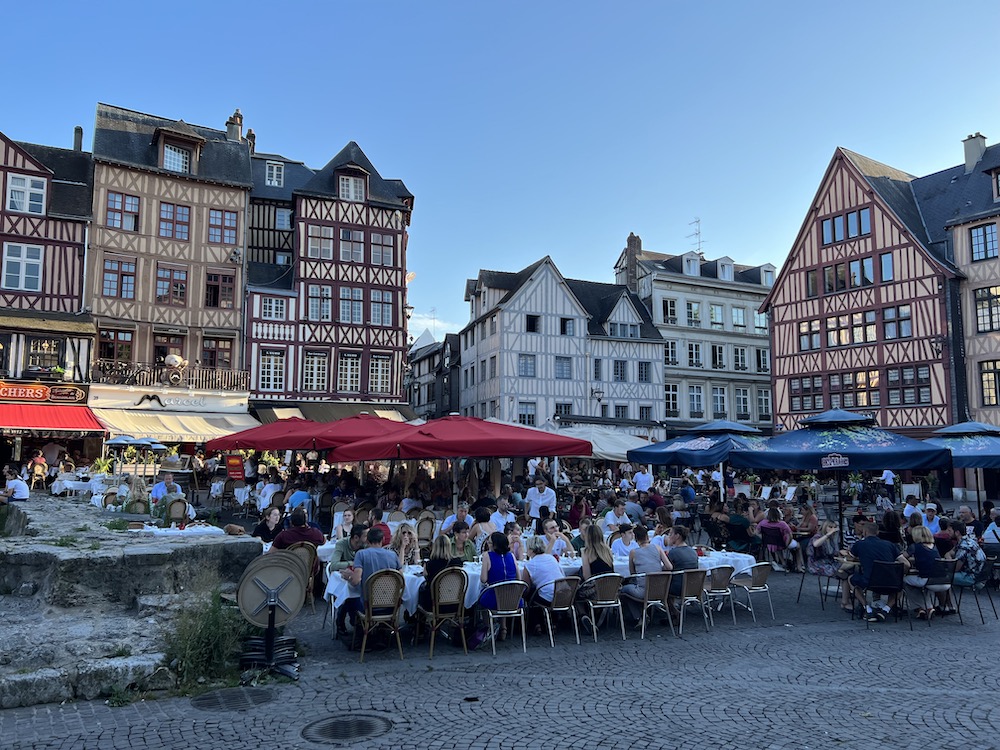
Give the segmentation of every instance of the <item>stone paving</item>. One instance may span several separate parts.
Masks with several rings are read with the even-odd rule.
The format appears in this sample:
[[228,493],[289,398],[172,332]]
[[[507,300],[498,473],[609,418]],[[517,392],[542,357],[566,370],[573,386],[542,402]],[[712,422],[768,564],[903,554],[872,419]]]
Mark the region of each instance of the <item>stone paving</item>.
[[696,616],[687,620],[684,638],[672,638],[665,625],[653,627],[643,642],[635,630],[624,643],[614,628],[602,628],[597,644],[588,638],[578,647],[569,630],[559,632],[554,650],[545,638],[528,635],[528,654],[522,654],[518,637],[499,644],[496,659],[487,646],[468,655],[440,640],[433,662],[427,659],[427,644],[404,644],[404,662],[392,648],[368,654],[364,664],[340,642],[331,640],[330,623],[321,631],[322,607],[314,615],[307,607],[289,627],[305,646],[299,683],[269,682],[273,700],[246,711],[197,710],[188,698],[148,700],[115,709],[95,700],[0,711],[0,746],[13,750],[104,748],[319,748],[336,746],[305,741],[300,734],[307,724],[332,714],[383,715],[395,723],[387,734],[348,746],[378,748],[663,748],[936,748],[1000,748],[1000,708],[996,701],[1000,679],[992,652],[1000,627],[988,604],[984,626],[970,597],[963,602],[964,626],[954,617],[927,622],[872,624],[852,620],[832,602],[821,611],[814,579],[807,579],[801,604],[795,604],[799,575],[772,575],[776,621],[771,620],[765,600],[757,598],[758,623],[738,608],[735,627],[727,609],[716,616],[716,627],[707,634]]

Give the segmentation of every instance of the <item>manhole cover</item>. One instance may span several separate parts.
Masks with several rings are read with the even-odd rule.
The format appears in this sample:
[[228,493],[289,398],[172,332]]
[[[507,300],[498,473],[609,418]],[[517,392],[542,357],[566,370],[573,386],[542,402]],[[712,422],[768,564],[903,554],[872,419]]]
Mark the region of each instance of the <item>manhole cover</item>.
[[237,711],[246,710],[271,701],[273,696],[269,689],[249,687],[250,688],[238,688],[224,689],[207,692],[191,699],[191,706],[197,709],[208,711]]
[[393,722],[385,717],[378,716],[350,714],[330,715],[326,718],[311,723],[303,729],[301,735],[303,739],[313,742],[338,745],[351,743],[360,740],[380,736],[389,732],[393,727]]

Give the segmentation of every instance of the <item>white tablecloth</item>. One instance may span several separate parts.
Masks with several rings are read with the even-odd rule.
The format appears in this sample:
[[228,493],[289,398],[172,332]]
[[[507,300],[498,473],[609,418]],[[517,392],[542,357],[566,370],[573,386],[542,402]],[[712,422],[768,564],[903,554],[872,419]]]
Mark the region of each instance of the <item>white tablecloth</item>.
[[146,526],[141,529],[131,529],[129,530],[138,533],[148,533],[160,537],[176,537],[187,536],[208,535],[225,536],[224,530],[218,527],[209,525],[188,526],[183,529],[171,527],[165,528],[160,528],[152,526]]
[[51,486],[51,494],[58,495],[64,492],[70,492],[74,494],[81,492],[89,492],[91,489],[91,481],[82,481],[71,479],[66,479],[58,478]]
[[746,573],[758,561],[751,555],[742,553],[723,551],[715,551],[707,553],[704,557],[699,557],[699,567],[702,569],[709,569],[726,565],[734,567],[734,575]]

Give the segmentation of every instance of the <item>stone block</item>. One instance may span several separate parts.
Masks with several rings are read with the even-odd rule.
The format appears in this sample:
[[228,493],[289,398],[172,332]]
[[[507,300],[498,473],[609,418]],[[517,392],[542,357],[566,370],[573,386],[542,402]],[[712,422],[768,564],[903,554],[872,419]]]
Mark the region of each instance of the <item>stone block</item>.
[[76,698],[88,700],[110,694],[113,688],[123,688],[133,685],[140,686],[155,672],[162,662],[162,654],[147,654],[138,656],[121,657],[89,662],[80,665],[75,686]]
[[74,698],[71,674],[64,670],[50,669],[42,669],[28,673],[7,675],[0,683],[0,708],[12,708],[47,703],[57,703]]

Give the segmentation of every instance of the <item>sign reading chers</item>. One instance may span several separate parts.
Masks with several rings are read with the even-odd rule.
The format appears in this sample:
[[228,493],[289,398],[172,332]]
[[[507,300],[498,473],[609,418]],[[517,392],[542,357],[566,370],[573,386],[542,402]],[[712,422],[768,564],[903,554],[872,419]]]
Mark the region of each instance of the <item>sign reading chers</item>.
[[845,468],[849,467],[849,457],[839,454],[830,454],[821,458],[820,463],[822,469],[830,469]]
[[0,381],[0,402],[54,403],[67,404],[81,403],[87,399],[87,392],[83,387],[72,385],[55,385],[8,383]]

